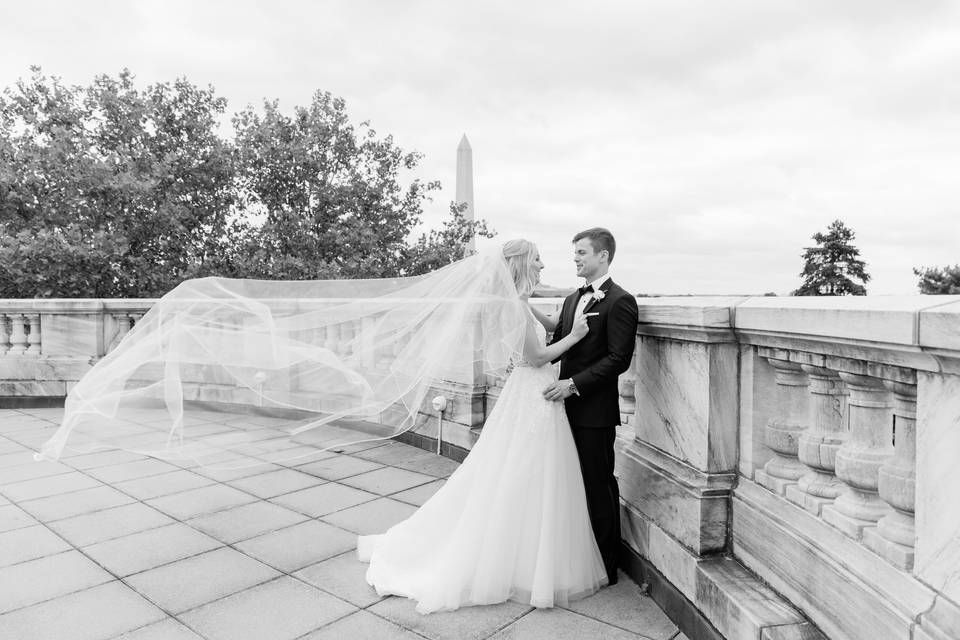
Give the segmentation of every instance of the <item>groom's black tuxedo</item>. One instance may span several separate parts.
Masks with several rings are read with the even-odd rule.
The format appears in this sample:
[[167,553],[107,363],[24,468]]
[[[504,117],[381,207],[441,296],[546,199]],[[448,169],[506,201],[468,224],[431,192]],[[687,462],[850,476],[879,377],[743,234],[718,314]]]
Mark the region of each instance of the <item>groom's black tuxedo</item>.
[[[601,285],[602,299],[593,297],[582,312],[599,314],[588,318],[589,333],[560,358],[560,380],[573,379],[579,394],[565,399],[565,405],[580,460],[591,523],[611,584],[617,581],[617,565],[620,548],[619,488],[614,473],[614,447],[616,436],[616,426],[620,424],[618,376],[629,368],[635,346],[638,317],[636,298],[609,279]],[[578,290],[565,299],[553,338],[557,341],[569,333],[581,295]]]

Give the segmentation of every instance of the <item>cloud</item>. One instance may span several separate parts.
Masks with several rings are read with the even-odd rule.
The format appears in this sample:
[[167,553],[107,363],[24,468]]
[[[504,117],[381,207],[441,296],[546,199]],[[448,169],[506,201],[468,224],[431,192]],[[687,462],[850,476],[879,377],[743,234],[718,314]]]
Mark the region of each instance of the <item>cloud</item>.
[[7,54],[0,63],[0,81],[9,86],[34,63],[77,84],[128,66],[146,83],[186,76],[198,84],[213,84],[234,110],[277,97],[283,109],[306,103],[318,88],[345,97],[354,120],[370,120],[376,130],[426,154],[419,175],[445,183],[425,216],[425,227],[439,224],[454,193],[455,148],[464,131],[474,147],[476,211],[500,231],[500,240],[524,235],[538,242],[547,265],[544,280],[561,286],[575,283],[568,239],[580,228],[600,224],[614,229],[621,245],[613,271],[631,290],[670,293],[787,293],[799,284],[800,254],[814,233],[839,217],[857,232],[857,242],[874,278],[871,293],[910,293],[916,289],[912,266],[957,263],[959,185],[953,175],[960,159],[960,33],[956,3],[881,1],[773,3],[760,0],[627,2],[606,0],[591,3],[337,0],[328,2],[106,2],[97,4],[41,1],[9,7],[1,33]]

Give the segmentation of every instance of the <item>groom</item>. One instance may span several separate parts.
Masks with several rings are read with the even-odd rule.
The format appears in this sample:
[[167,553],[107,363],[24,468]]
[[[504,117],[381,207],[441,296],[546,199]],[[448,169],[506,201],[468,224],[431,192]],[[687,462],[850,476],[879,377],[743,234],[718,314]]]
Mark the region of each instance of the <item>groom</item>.
[[604,228],[591,228],[577,234],[573,239],[577,275],[585,280],[585,285],[565,299],[553,337],[554,342],[568,334],[578,313],[587,315],[589,333],[560,358],[560,380],[543,391],[548,400],[564,401],[581,465],[591,522],[611,585],[617,584],[617,565],[620,547],[619,488],[614,473],[614,450],[616,427],[620,424],[618,376],[629,368],[634,350],[638,318],[638,309],[635,297],[613,282],[607,274],[617,248],[613,235]]

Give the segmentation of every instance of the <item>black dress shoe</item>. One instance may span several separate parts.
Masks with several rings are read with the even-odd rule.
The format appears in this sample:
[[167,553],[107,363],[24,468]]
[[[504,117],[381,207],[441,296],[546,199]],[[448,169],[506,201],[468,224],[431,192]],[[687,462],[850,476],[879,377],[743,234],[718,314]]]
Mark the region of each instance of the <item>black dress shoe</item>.
[[618,584],[618,575],[615,569],[612,573],[608,573],[608,586],[612,586]]

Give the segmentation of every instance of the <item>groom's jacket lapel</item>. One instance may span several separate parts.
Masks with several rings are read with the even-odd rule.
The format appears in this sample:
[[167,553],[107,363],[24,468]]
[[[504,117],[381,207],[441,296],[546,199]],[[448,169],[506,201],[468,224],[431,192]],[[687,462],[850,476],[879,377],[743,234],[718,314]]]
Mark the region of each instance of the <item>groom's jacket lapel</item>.
[[[613,285],[612,279],[608,278],[599,288],[603,292],[605,297]],[[587,313],[593,307],[600,302],[595,295],[591,299],[584,308],[584,313]]]
[[572,328],[576,309],[579,301],[578,293],[576,291],[569,296],[563,310],[563,330],[560,338],[562,338],[569,334]]

